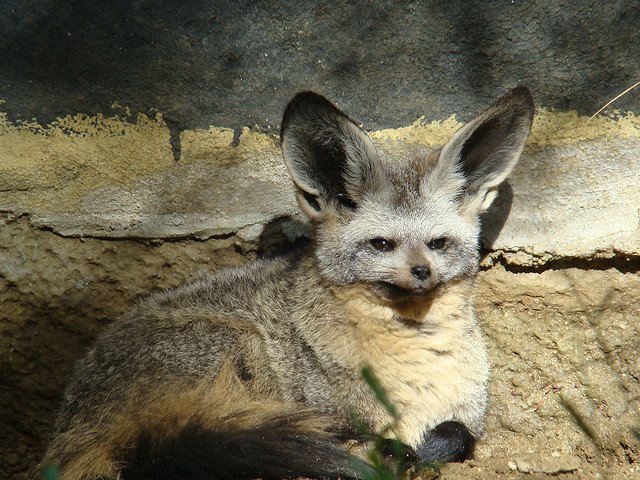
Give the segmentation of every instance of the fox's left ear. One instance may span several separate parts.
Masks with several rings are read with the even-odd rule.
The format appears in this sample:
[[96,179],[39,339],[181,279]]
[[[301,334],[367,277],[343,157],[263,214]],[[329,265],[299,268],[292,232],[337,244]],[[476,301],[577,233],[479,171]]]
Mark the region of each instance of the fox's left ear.
[[461,210],[468,214],[477,215],[489,207],[497,194],[497,188],[512,170],[518,160],[531,128],[534,112],[534,104],[532,96],[527,88],[522,86],[514,89],[499,99],[483,113],[461,128],[442,149],[438,163],[440,167],[464,175],[464,192],[461,201]]
[[285,162],[296,187],[298,202],[302,210],[311,218],[318,221],[322,220],[327,212],[343,209],[354,210],[368,192],[376,190],[384,180],[378,164],[379,159],[373,143],[363,131],[342,112],[325,98],[312,92],[301,92],[295,96],[286,108],[283,118],[281,132],[282,149]]

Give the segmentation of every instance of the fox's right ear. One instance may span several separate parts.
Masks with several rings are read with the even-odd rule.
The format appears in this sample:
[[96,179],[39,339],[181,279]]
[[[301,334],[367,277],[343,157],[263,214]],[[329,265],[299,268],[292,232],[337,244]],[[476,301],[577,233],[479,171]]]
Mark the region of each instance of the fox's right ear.
[[312,92],[303,92],[296,95],[287,106],[282,120],[281,139],[284,160],[296,187],[298,201],[303,211],[313,219],[320,219],[328,209],[356,209],[366,192],[376,188],[382,178],[377,166],[377,154],[371,141],[365,133],[343,113],[325,98]]

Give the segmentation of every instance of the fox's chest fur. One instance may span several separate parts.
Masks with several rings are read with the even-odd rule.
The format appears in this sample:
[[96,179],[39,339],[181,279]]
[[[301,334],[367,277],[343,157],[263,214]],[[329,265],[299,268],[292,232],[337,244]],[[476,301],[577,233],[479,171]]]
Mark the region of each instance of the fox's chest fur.
[[477,327],[471,299],[472,280],[466,279],[446,286],[434,296],[404,307],[380,305],[356,287],[339,288],[334,291],[339,306],[336,310],[344,314],[336,322],[321,326],[321,335],[311,340],[322,355],[352,372],[351,381],[358,384],[342,390],[351,393],[342,399],[357,413],[368,419],[374,430],[380,431],[391,423],[391,419],[372,395],[364,401],[352,392],[362,390],[361,369],[367,366],[371,369],[400,413],[400,418],[393,428],[393,433],[411,446],[418,445],[424,433],[447,419],[463,421],[476,436],[482,433],[482,422],[486,401],[485,392],[488,374],[488,364],[485,348]]

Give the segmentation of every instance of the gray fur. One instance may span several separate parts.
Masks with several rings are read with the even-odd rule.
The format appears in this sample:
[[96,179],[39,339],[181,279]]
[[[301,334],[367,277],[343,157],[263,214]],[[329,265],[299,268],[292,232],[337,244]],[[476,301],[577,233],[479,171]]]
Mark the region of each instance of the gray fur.
[[[225,270],[174,290],[158,294],[137,305],[103,334],[78,366],[65,393],[48,459],[61,463],[64,480],[66,464],[72,464],[81,445],[99,445],[102,432],[124,415],[131,419],[169,391],[193,388],[216,376],[224,361],[229,361],[253,400],[310,406],[333,416],[338,424],[347,425],[353,413],[376,429],[388,424],[389,419],[360,376],[361,367],[371,366],[403,416],[394,434],[416,448],[425,432],[448,419],[463,422],[476,436],[481,434],[487,399],[488,361],[472,305],[473,280],[478,264],[479,213],[488,207],[492,193],[513,167],[528,135],[534,106],[527,90],[519,88],[506,95],[455,135],[440,153],[421,151],[395,162],[382,158],[364,132],[325,99],[309,92],[298,95],[290,104],[283,119],[282,140],[284,156],[296,188],[300,205],[315,225],[315,244],[312,250],[276,260],[259,261],[245,268]],[[376,250],[370,241],[379,237],[392,242],[394,249],[386,252]],[[410,272],[413,266],[428,267],[428,278],[420,279]],[[84,442],[68,445],[70,431]]]

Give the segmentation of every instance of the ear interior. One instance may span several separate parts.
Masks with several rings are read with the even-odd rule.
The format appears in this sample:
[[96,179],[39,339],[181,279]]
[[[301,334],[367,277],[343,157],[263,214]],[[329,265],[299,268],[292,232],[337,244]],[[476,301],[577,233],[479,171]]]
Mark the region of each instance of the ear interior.
[[349,118],[322,96],[309,92],[301,92],[291,101],[285,111],[282,123],[281,136],[284,159],[298,192],[298,200],[304,212],[313,218],[318,216],[328,208],[335,206],[351,209],[357,208],[357,204],[366,190],[375,186],[377,174],[375,149],[367,135],[354,124]]
[[318,200],[318,195],[315,195],[308,191],[301,189],[299,193],[302,197],[303,202],[304,200],[305,209],[311,209],[308,214],[315,214],[315,212],[321,212],[322,208]]
[[439,162],[442,168],[457,172],[463,176],[464,190],[462,201],[462,208],[476,214],[488,209],[497,194],[497,188],[512,170],[518,160],[530,131],[534,112],[533,98],[526,87],[518,87],[502,97],[484,112],[459,130],[442,150]]

